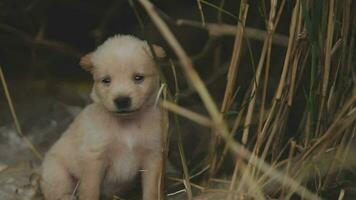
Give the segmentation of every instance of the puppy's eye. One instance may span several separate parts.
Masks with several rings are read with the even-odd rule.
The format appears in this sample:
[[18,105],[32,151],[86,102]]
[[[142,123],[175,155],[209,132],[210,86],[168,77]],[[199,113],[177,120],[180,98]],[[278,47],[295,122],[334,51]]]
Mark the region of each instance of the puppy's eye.
[[143,76],[145,75],[139,74],[135,74],[133,77],[133,79],[135,83],[139,83],[143,82],[145,77]]
[[101,83],[105,85],[109,85],[111,82],[111,78],[109,77],[104,77],[101,81]]

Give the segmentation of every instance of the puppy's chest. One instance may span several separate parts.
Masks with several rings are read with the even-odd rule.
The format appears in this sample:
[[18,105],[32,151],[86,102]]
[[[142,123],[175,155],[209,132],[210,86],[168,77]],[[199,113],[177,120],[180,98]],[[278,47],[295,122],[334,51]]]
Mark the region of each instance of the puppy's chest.
[[155,144],[159,138],[159,133],[157,133],[157,130],[152,130],[145,128],[147,127],[142,127],[138,124],[139,125],[134,125],[121,128],[120,127],[114,135],[113,141],[116,149],[117,149],[117,152],[123,151],[138,152],[142,151],[142,149],[149,149],[154,148]]
[[107,174],[106,179],[110,182],[122,182],[131,180],[139,171],[142,167],[142,163],[145,157],[152,149],[156,145],[153,138],[149,137],[150,133],[148,132],[140,132],[136,127],[132,127],[128,130],[121,130],[122,132],[117,134],[114,140],[110,151],[109,158],[109,165]]
[[138,172],[140,168],[142,156],[140,152],[141,152],[141,147],[139,146],[139,142],[136,137],[130,136],[122,136],[116,140],[116,144],[111,150],[109,157],[109,164],[106,177],[106,180],[110,182],[123,182],[128,181],[134,177]]

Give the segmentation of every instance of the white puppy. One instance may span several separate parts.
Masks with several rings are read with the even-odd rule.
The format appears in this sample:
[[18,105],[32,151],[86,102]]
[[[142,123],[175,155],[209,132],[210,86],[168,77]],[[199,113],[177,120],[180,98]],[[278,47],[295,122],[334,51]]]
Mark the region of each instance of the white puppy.
[[[94,80],[94,84],[91,95],[94,102],[84,109],[45,156],[42,168],[42,176],[41,187],[46,200],[70,199],[77,183],[79,183],[79,199],[84,200],[98,200],[103,193],[112,189],[116,192],[132,181],[139,171],[142,171],[143,200],[157,200],[160,188],[159,184],[162,162],[161,124],[162,118],[160,109],[154,105],[159,86],[159,77],[149,45],[145,42],[132,36],[117,35],[107,40],[93,52],[88,54],[81,59],[81,66],[92,73]],[[153,45],[152,51],[158,58],[162,58],[166,55],[161,47]]]

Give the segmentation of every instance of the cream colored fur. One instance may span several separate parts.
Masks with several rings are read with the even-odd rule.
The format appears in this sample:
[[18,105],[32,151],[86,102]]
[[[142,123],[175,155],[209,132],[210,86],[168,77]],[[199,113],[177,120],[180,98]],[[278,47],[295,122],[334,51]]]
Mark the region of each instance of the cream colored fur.
[[[93,52],[83,57],[80,64],[85,69],[92,73],[94,80],[91,96],[94,102],[86,107],[76,118],[70,126],[48,152],[43,162],[41,188],[46,200],[59,200],[70,199],[79,180],[79,200],[98,200],[105,191],[112,195],[124,188],[140,173],[142,174],[143,200],[158,200],[159,182],[162,161],[161,142],[161,110],[154,105],[159,85],[159,78],[149,46],[146,42],[131,36],[118,35],[110,38]],[[123,95],[131,97],[132,102],[128,113],[120,113],[114,102],[115,98]],[[163,49],[154,45],[153,50],[157,57],[165,57]],[[138,83],[133,80],[135,74],[144,75],[144,80]],[[102,82],[106,77],[110,77],[110,85]]]

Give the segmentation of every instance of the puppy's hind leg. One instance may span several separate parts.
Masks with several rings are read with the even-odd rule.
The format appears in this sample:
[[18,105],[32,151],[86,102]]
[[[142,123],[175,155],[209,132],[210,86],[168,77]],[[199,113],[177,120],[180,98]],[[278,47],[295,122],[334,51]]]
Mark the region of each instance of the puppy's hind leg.
[[42,165],[42,172],[41,189],[44,196],[46,200],[71,200],[73,191],[75,187],[73,178],[70,175],[61,164],[58,160],[53,157],[46,157]]

